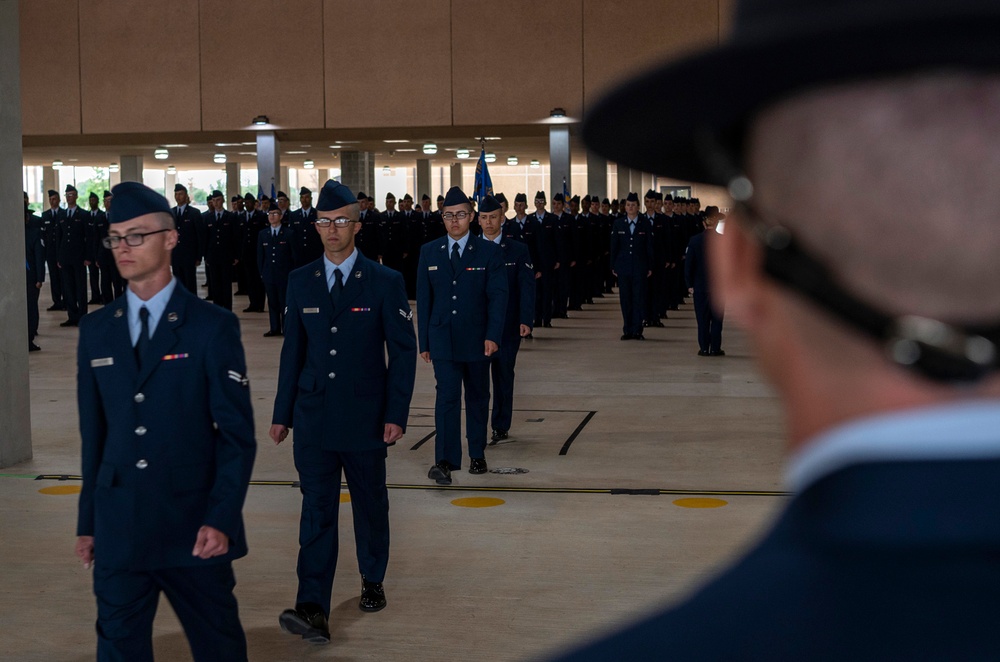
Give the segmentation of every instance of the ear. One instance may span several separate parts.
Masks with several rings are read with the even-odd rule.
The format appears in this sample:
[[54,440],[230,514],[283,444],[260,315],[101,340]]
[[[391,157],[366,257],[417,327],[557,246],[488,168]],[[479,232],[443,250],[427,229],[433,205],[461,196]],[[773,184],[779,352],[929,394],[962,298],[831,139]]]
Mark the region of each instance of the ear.
[[764,290],[763,253],[760,246],[744,229],[734,213],[727,221],[724,234],[719,235],[713,230],[705,230],[713,233],[705,244],[714,304],[745,328],[749,329],[759,324],[763,301],[762,295]]

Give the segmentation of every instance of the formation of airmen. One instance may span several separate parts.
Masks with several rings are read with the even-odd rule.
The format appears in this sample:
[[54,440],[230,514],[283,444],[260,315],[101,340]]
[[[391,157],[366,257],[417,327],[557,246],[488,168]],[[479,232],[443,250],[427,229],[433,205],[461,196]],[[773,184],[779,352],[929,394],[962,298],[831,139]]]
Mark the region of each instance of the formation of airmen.
[[[677,310],[689,294],[684,274],[684,256],[689,240],[703,231],[705,215],[697,198],[672,198],[652,189],[646,192],[641,210],[636,205],[632,213],[649,225],[633,240],[649,244],[649,256],[639,255],[637,268],[647,273],[633,283],[616,272],[614,262],[623,255],[613,255],[615,219],[628,218],[630,204],[639,202],[634,192],[628,199],[611,200],[594,195],[565,197],[562,193],[553,194],[550,208],[544,191],[537,191],[530,211],[526,194],[516,193],[512,215],[504,193],[495,194],[502,208],[501,236],[528,245],[536,285],[534,328],[551,328],[553,319],[566,319],[625,281],[630,300],[623,302],[623,339],[644,339],[643,328],[661,327],[670,310]],[[233,310],[233,283],[236,296],[246,296],[243,312],[270,312],[270,327],[265,336],[282,336],[283,299],[289,272],[318,258],[324,252],[320,237],[313,227],[317,210],[312,206],[312,190],[303,186],[299,192],[299,207],[293,211],[288,194],[232,196],[227,210],[225,196],[216,189],[207,198],[208,210],[194,208],[184,184],[176,184],[172,210],[180,241],[172,254],[173,275],[191,292],[198,292],[197,269],[204,261],[208,299],[226,309]],[[126,282],[120,277],[110,251],[101,245],[108,232],[107,211],[112,203],[110,191],[103,191],[103,210],[97,192],[90,192],[86,210],[77,206],[78,190],[69,184],[64,191],[66,206],[56,190],[48,190],[49,207],[38,222],[53,304],[47,310],[67,312],[67,318],[61,326],[77,326],[89,306],[104,305],[123,295]],[[447,234],[441,215],[444,197],[439,195],[433,208],[431,196],[421,195],[419,206],[408,192],[398,199],[390,192],[381,210],[370,195],[359,192],[360,228],[355,241],[360,253],[403,274],[408,299],[415,300],[420,247]],[[470,230],[476,236],[482,235],[477,211]],[[645,255],[646,247],[624,247]]]

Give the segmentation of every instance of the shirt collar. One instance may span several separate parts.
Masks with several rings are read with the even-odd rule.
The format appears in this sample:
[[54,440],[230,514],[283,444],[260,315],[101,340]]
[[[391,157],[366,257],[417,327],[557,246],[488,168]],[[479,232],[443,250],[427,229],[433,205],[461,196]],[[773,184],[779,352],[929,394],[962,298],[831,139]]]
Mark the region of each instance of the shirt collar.
[[126,288],[127,310],[129,326],[133,344],[137,341],[141,327],[139,316],[139,308],[146,306],[148,313],[148,327],[151,338],[175,289],[177,279],[173,277],[167,285],[145,302],[129,288]]
[[501,232],[495,239],[491,240],[493,243],[497,244],[501,244],[503,238],[503,234]]
[[471,233],[467,232],[462,238],[456,241],[449,236],[448,238],[449,244],[449,254],[453,249],[452,247],[456,242],[459,246],[459,253],[464,254],[465,249],[469,240]]
[[333,264],[325,254],[323,258],[328,287],[332,287],[335,281],[334,271],[338,269],[341,271],[344,284],[347,284],[347,277],[352,273],[358,254],[356,246],[351,254],[339,265]]
[[993,400],[976,400],[868,417],[844,424],[814,437],[789,459],[785,473],[785,483],[795,492],[800,492],[821,478],[850,465],[874,462],[980,459],[1000,457],[1000,402]]

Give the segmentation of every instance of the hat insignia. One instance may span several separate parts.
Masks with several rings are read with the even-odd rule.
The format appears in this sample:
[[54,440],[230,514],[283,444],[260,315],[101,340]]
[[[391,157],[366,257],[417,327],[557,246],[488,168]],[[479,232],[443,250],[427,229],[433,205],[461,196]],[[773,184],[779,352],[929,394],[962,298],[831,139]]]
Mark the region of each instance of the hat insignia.
[[123,316],[123,310],[120,308],[115,311],[114,316],[115,318],[119,318]]

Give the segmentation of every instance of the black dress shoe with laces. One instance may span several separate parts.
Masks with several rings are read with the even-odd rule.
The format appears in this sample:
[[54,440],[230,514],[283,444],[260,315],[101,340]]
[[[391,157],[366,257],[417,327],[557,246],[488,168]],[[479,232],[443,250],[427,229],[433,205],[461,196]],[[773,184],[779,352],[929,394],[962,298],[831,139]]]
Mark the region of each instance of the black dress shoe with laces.
[[363,591],[359,603],[359,607],[362,611],[369,612],[376,612],[386,607],[387,603],[385,596],[383,584],[380,582],[369,582],[363,578]]
[[428,478],[432,479],[439,485],[452,485],[450,462],[440,461],[431,467],[428,473]]
[[488,471],[486,460],[483,458],[471,458],[470,462],[469,473],[472,474],[484,474]]
[[698,355],[699,356],[709,356],[709,352],[706,350],[699,350]]
[[620,339],[623,341],[629,340],[633,339],[634,336],[631,334],[623,334]]
[[316,644],[327,644],[330,640],[330,635],[327,617],[319,605],[312,603],[300,603],[293,609],[286,609],[279,617],[279,623],[283,632],[299,635],[306,641]]
[[508,438],[508,430],[493,429],[491,437],[491,445],[494,445],[500,441],[504,440]]
[[41,349],[38,345],[33,342],[29,342],[29,346],[28,350],[29,352],[33,352],[40,351]]

